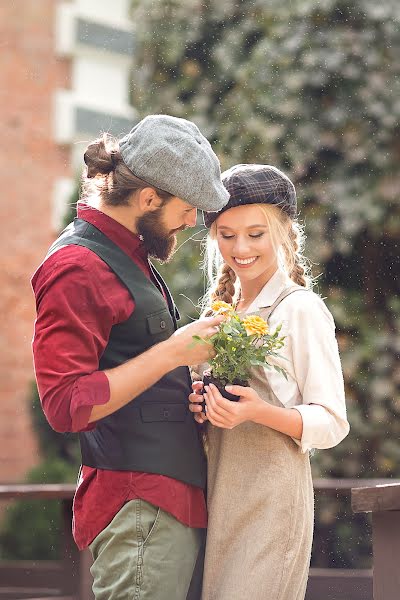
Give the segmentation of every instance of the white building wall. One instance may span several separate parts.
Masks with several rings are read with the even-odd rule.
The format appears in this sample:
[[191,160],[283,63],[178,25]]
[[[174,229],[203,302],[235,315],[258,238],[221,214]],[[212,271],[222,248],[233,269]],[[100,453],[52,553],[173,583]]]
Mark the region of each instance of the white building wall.
[[84,15],[88,18],[93,18],[94,14],[97,20],[101,20],[107,24],[113,23],[117,24],[119,23],[123,28],[129,19],[130,0],[76,0],[75,4],[81,15]]
[[[58,2],[55,26],[55,37],[56,53],[61,57],[68,58],[72,61],[71,68],[72,75],[70,89],[57,89],[54,99],[54,136],[57,143],[71,146],[71,164],[78,177],[83,165],[83,152],[88,142],[94,139],[103,131],[108,131],[117,136],[127,133],[138,120],[136,112],[130,104],[130,80],[133,60],[134,38],[133,25],[129,14],[130,0],[73,0]],[[54,192],[57,204],[54,210],[54,224],[62,211],[62,203],[66,206],[69,200],[69,190],[73,187],[64,180],[58,183]],[[60,195],[65,194],[65,198],[60,199]]]

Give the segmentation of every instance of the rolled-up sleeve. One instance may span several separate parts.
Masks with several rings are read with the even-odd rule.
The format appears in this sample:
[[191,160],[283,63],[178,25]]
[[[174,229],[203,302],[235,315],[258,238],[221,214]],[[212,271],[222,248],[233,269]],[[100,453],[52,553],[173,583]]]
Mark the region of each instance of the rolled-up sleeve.
[[96,255],[85,249],[71,246],[61,250],[41,267],[32,280],[37,306],[37,315],[33,345],[33,352],[36,378],[42,406],[48,421],[52,428],[60,432],[75,432],[94,428],[95,424],[89,424],[92,407],[108,402],[110,395],[109,381],[105,373],[99,369],[99,361],[107,345],[112,326],[134,309],[133,300],[129,301],[129,295],[123,311],[116,311],[118,289],[115,283],[116,277],[107,266]]
[[296,379],[302,399],[302,404],[293,406],[301,415],[303,423],[302,437],[299,444],[303,453],[312,448],[324,449],[333,447],[345,438],[350,429],[346,413],[344,384],[337,342],[335,336],[335,325],[331,314],[321,299],[313,293],[311,297],[307,297],[307,302],[298,302],[290,330],[293,366]]

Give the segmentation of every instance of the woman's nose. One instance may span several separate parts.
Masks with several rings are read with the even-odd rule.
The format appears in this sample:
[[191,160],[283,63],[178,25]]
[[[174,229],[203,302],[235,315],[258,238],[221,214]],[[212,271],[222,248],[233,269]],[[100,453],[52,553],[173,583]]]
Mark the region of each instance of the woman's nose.
[[233,252],[235,256],[241,257],[245,257],[249,250],[249,243],[247,239],[245,237],[237,236],[235,240],[235,242],[233,246]]

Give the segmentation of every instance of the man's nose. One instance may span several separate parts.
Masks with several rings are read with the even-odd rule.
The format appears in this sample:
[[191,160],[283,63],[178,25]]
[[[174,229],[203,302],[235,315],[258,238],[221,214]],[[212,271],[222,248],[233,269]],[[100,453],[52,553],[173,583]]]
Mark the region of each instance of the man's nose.
[[197,209],[195,208],[194,207],[191,211],[186,213],[185,218],[185,225],[192,227],[196,225],[197,219]]

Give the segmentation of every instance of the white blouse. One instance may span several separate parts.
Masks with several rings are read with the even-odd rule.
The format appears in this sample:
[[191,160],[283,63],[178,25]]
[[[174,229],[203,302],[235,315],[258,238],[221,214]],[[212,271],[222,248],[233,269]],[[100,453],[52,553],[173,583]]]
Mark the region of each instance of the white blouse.
[[[289,380],[273,369],[263,369],[273,391],[284,406],[298,410],[303,419],[303,431],[301,441],[293,440],[301,446],[302,453],[314,447],[320,449],[333,447],[346,437],[350,429],[346,414],[344,386],[338,348],[335,336],[335,326],[333,318],[323,301],[318,295],[311,291],[304,290],[295,292],[284,299],[272,313],[269,323],[271,332],[282,323],[281,335],[286,335],[284,347],[279,350],[281,358],[268,359],[270,363],[274,363],[285,369]],[[283,271],[278,269],[245,312],[250,315],[263,307],[271,306],[285,288],[294,283]]]

